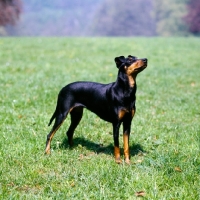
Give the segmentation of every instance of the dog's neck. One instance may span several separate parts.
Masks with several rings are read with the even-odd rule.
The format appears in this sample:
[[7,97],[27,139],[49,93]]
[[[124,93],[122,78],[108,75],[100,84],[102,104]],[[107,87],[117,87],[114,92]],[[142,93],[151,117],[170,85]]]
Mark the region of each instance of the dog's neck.
[[138,76],[134,74],[132,75],[127,75],[128,79],[129,85],[131,88],[135,88],[134,87],[136,84],[136,76]]
[[120,71],[119,70],[118,75],[116,83],[122,86],[123,86],[124,89],[131,91],[131,90],[135,90],[136,86],[136,78],[137,74],[129,75],[127,75],[127,74]]
[[113,88],[116,93],[123,94],[123,97],[121,97],[121,102],[124,108],[129,111],[133,108],[135,103],[136,97],[136,92],[137,88],[136,81],[136,77],[128,77],[126,73],[122,72],[119,71],[117,79],[115,83],[114,84]]

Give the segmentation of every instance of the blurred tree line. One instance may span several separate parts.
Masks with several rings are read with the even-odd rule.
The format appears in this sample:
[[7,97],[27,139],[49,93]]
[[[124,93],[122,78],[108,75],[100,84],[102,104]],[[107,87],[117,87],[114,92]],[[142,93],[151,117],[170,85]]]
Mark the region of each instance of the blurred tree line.
[[115,36],[124,36],[141,35],[150,36],[156,34],[155,30],[156,26],[153,14],[153,4],[152,0],[122,0],[124,1],[118,0],[105,0],[99,8],[95,17],[91,24],[90,30],[92,35]]
[[129,36],[134,35],[153,36],[158,35],[162,36],[179,35],[187,35],[188,31],[187,26],[183,19],[187,12],[186,5],[187,0],[169,0],[165,1],[161,0],[122,0],[105,0],[100,7],[93,21],[91,26],[92,34],[97,35],[106,35],[113,36],[111,35],[120,36],[124,35]]
[[5,30],[4,31],[4,27],[7,27],[7,29],[11,28],[12,26],[16,25],[16,23],[19,19],[19,17],[22,11],[22,4],[21,0],[0,0],[0,35],[5,35],[7,34]]
[[[41,35],[46,36],[50,35],[57,36],[135,36],[185,36],[191,34],[200,35],[200,0],[169,0],[165,1],[161,0],[92,0],[58,0],[54,1],[48,0],[43,1],[37,0],[21,1],[23,0],[0,0],[0,36],[4,29],[4,33],[16,35],[40,36]],[[22,19],[14,26],[19,19],[20,14]],[[22,10],[22,1],[23,3],[23,13]]]
[[196,35],[200,35],[200,0],[190,0],[188,4],[187,5],[187,10],[188,10],[187,14],[184,19],[188,25],[189,29],[190,32]]

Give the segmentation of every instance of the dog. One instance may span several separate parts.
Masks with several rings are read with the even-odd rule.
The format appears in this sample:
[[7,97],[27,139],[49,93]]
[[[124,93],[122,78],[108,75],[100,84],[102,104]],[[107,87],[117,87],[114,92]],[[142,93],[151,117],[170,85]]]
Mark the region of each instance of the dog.
[[50,155],[50,147],[52,139],[54,135],[59,128],[67,117],[69,112],[71,116],[71,123],[66,134],[68,138],[68,142],[71,147],[73,144],[73,137],[74,131],[79,123],[82,117],[83,113],[83,108],[87,108],[89,110],[94,113],[102,119],[108,122],[112,123],[113,129],[114,148],[114,152],[115,162],[119,164],[123,162],[120,157],[119,138],[119,129],[121,124],[123,123],[123,131],[124,153],[124,159],[127,164],[130,164],[129,140],[131,127],[131,123],[136,111],[136,79],[137,74],[144,70],[147,66],[147,58],[140,59],[134,56],[129,55],[128,57],[120,56],[115,58],[116,67],[118,68],[118,74],[117,79],[115,82],[107,84],[103,84],[95,82],[86,82],[82,81],[76,82],[71,83],[62,88],[58,95],[57,104],[55,111],[52,116],[48,125],[50,126],[53,120],[55,119],[54,125],[50,132],[47,136],[45,153]]

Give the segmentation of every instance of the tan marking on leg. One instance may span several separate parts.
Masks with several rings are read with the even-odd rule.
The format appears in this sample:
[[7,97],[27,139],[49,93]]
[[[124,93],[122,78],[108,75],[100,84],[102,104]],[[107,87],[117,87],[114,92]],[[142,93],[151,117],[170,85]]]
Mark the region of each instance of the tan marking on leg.
[[125,115],[128,111],[125,109],[121,109],[118,114],[119,121],[120,120],[122,120]]
[[52,132],[49,140],[47,145],[46,146],[45,152],[46,154],[50,154],[51,152],[51,146],[50,148],[52,139],[56,132],[60,127],[64,121],[66,119],[64,119],[60,125]]
[[50,154],[50,140],[47,145],[45,150],[45,154]]
[[[48,142],[46,146],[45,153],[46,154],[50,154],[50,148],[51,140],[48,140]],[[54,132],[53,136],[55,134]]]
[[71,108],[70,109],[68,113],[69,113],[75,108],[73,107]]
[[114,149],[115,161],[118,165],[119,164],[122,162],[120,156],[120,148],[115,146]]
[[128,164],[130,164],[130,160],[129,145],[129,136],[127,134],[123,134],[124,149],[125,162]]
[[51,153],[50,150],[51,146],[50,148],[51,144],[51,141],[53,137],[58,129],[56,129],[52,134],[51,132],[51,136],[46,147],[45,152],[46,154],[50,154]]

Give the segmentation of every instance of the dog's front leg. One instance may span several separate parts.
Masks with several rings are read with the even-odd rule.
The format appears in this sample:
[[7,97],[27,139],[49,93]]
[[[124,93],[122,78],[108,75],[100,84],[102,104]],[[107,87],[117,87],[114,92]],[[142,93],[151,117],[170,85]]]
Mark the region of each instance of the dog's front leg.
[[114,146],[114,150],[115,162],[119,164],[122,162],[120,156],[119,140],[119,130],[121,123],[122,122],[116,122],[118,123],[113,123],[113,130]]
[[129,164],[130,164],[130,159],[129,144],[129,140],[130,132],[125,131],[123,134],[124,149],[124,158],[126,163]]
[[131,127],[131,121],[130,124],[128,120],[126,121],[124,121],[123,126],[123,134],[124,150],[124,158],[126,163],[129,164],[130,164],[130,159],[129,144],[130,131]]

